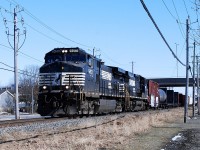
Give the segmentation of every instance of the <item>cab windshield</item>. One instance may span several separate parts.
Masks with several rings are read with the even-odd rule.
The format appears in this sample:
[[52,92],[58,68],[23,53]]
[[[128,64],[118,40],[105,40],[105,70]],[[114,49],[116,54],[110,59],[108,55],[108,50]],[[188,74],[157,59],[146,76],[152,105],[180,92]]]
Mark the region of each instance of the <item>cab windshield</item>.
[[45,63],[51,63],[59,61],[63,61],[78,62],[86,62],[86,56],[84,54],[74,53],[68,53],[70,54],[60,55],[52,55],[46,56],[45,61]]
[[86,58],[84,54],[80,54],[74,53],[76,54],[67,54],[65,57],[65,61],[69,61],[78,62],[85,62],[86,60]]
[[63,61],[62,56],[58,55],[50,55],[52,56],[47,56],[45,59],[45,63],[52,63],[58,61]]

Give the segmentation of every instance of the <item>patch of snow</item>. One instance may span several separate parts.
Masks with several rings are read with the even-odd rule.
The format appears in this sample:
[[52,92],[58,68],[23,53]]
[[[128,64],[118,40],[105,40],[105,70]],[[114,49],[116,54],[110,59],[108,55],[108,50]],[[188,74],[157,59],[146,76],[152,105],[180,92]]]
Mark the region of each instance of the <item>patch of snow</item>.
[[181,139],[182,138],[180,133],[171,139],[173,140],[171,141],[177,141]]
[[[35,114],[21,113],[21,111],[19,117],[20,115],[20,119],[29,119],[38,118],[42,118],[39,114]],[[15,119],[15,115],[0,115],[0,121],[7,120],[11,120]]]
[[0,112],[0,115],[9,115],[11,113],[5,112]]

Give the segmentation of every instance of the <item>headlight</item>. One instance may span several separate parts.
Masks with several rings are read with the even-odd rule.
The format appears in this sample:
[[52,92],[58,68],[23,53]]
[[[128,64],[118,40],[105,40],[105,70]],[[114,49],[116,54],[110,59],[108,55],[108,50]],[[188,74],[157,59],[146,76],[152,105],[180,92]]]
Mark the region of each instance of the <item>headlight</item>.
[[47,90],[47,86],[46,86],[41,87],[45,90],[46,88]]
[[64,87],[67,89],[69,89],[69,86]]

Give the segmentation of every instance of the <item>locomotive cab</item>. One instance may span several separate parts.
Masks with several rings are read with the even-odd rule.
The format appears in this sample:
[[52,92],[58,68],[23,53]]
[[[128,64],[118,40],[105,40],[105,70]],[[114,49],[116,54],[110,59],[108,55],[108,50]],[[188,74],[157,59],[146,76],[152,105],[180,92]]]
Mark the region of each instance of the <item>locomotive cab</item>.
[[[85,86],[85,84],[91,81],[97,84],[99,82],[94,82],[94,80],[98,80],[99,69],[96,69],[98,61],[94,61],[93,57],[85,52],[85,51],[79,48],[57,48],[45,54],[45,61],[44,65],[40,68],[39,79],[39,87],[38,104],[39,102],[38,112],[43,116],[55,114],[56,111],[62,114],[62,110],[64,114],[75,114],[78,112],[77,109],[80,110],[81,104],[84,99],[87,93],[92,94],[89,92],[94,86]],[[99,92],[99,89],[97,87],[96,92]],[[94,93],[95,94],[98,96],[98,94]]]

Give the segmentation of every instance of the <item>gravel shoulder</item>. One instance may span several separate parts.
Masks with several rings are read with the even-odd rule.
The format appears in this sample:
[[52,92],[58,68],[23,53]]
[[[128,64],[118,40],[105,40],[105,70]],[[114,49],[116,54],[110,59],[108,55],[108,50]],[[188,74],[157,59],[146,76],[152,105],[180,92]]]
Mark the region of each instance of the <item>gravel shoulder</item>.
[[125,149],[129,150],[134,149],[150,149],[157,149],[159,150],[166,147],[166,145],[171,139],[174,136],[183,130],[182,126],[183,122],[183,108],[176,108],[167,110],[129,113],[117,115],[111,115],[93,118],[73,119],[74,120],[63,121],[62,123],[58,122],[53,124],[45,124],[41,125],[37,124],[35,129],[32,125],[24,127],[16,127],[16,130],[10,129],[0,129],[0,149],[10,150],[14,149],[17,150],[21,150],[50,149],[55,150],[53,149],[77,150],[82,149],[89,150],[100,149],[98,150],[109,149],[114,149],[118,150]]

